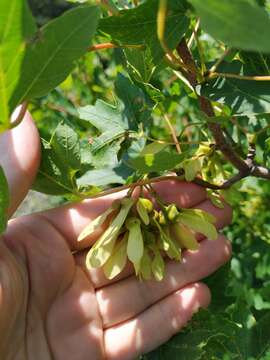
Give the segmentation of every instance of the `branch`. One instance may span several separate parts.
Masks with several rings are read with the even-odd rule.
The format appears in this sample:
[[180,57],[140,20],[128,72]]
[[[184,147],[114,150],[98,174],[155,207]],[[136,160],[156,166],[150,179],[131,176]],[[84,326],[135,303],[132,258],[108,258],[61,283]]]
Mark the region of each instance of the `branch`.
[[[209,122],[208,127],[212,134],[215,140],[218,149],[222,152],[226,159],[236,167],[243,176],[245,176],[250,172],[250,168],[243,159],[241,159],[228,142],[219,123]],[[182,58],[183,62],[188,64],[193,71],[188,73],[188,79],[195,88],[197,84],[197,71],[195,62],[191,53],[186,43],[185,39],[182,39],[180,43],[177,48],[178,54]],[[199,101],[201,109],[208,117],[214,117],[215,115],[211,102],[207,99],[199,95]]]
[[265,167],[257,165],[255,165],[251,172],[251,176],[252,175],[256,177],[262,178],[270,180],[270,169],[268,169]]

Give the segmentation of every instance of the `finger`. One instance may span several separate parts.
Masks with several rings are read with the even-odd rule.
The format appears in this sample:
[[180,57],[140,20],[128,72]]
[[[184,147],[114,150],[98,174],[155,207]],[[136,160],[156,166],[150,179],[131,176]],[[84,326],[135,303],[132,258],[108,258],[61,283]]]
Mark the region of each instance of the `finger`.
[[202,241],[199,251],[194,252],[188,251],[184,252],[182,262],[168,261],[166,265],[165,276],[163,282],[151,281],[140,282],[135,276],[130,277],[112,285],[99,289],[96,293],[100,311],[103,321],[104,327],[107,328],[120,323],[134,317],[164,297],[190,283],[198,281],[217,270],[220,266],[227,262],[230,257],[231,251],[230,243],[226,240],[224,236],[220,235],[218,239],[214,241],[206,240]]
[[[95,287],[95,288],[99,288],[116,282],[130,276],[134,273],[134,267],[129,263],[121,273],[111,281],[106,278],[102,269],[94,269],[88,270],[85,265],[86,257],[88,250],[85,251],[82,251],[75,255],[75,262],[87,273]],[[225,226],[231,223],[232,214],[232,210],[230,206],[224,203],[224,208],[221,209],[216,207],[208,200],[207,200],[195,206],[198,208],[208,212],[215,216],[216,220],[216,224],[215,224],[218,229],[222,229]],[[205,237],[200,234],[199,233],[197,237],[200,242]]]
[[161,300],[145,311],[138,316],[120,325],[115,326],[105,331],[104,338],[106,357],[109,360],[124,360],[133,359],[142,354],[147,353],[165,342],[182,329],[191,318],[194,313],[200,308],[207,307],[210,301],[210,293],[207,287],[203,284],[195,283],[175,292]]
[[0,136],[0,164],[4,170],[8,180],[10,192],[10,200],[9,215],[11,216],[25,197],[35,177],[39,165],[40,155],[40,142],[38,133],[29,113],[27,113],[21,124],[12,130],[6,132]]
[[[69,245],[72,250],[81,250],[90,246],[102,233],[106,227],[106,224],[85,240],[81,242],[77,242],[77,238],[80,233],[87,224],[106,210],[112,203],[115,199],[120,198],[126,195],[126,192],[121,192],[109,196],[105,196],[100,198],[88,200],[83,202],[65,206],[38,214],[46,218],[67,240]],[[179,207],[191,207],[203,201],[206,197],[205,190],[197,185],[190,183],[169,181],[165,181],[157,185],[157,191],[161,197],[165,197],[165,200],[174,201]]]

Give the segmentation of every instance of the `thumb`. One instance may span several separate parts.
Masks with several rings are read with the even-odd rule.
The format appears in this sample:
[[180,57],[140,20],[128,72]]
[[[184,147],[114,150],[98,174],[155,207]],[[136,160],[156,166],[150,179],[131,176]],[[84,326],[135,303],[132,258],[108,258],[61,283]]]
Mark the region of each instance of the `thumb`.
[[10,196],[9,217],[13,214],[25,197],[34,179],[39,166],[40,156],[40,142],[38,133],[30,114],[27,112],[24,118],[20,125],[15,128],[4,133],[0,137],[0,164],[3,168],[7,178],[9,186]]

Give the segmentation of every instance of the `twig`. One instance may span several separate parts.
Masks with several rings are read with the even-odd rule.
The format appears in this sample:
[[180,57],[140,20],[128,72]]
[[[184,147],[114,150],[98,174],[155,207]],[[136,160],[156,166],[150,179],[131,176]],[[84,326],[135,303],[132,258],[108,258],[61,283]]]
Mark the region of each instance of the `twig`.
[[97,44],[89,47],[88,51],[90,52],[95,51],[110,49],[117,48],[126,48],[139,49],[143,49],[146,47],[143,45],[128,45],[130,44],[119,45],[112,43],[103,43],[101,44]]
[[[173,145],[175,145],[175,142],[170,142],[165,140],[155,139],[148,136],[145,136],[147,139],[148,140],[162,144]],[[178,142],[180,146],[183,145],[197,145],[201,144],[202,141],[178,141]]]
[[256,138],[263,133],[269,129],[270,129],[270,124],[268,124],[268,125],[261,129],[255,134]]
[[172,138],[174,142],[176,149],[178,153],[181,153],[181,150],[180,145],[178,141],[176,133],[174,127],[171,123],[169,118],[168,118],[167,114],[164,114],[164,117],[167,124],[171,133]]
[[251,175],[252,175],[256,177],[263,178],[270,180],[270,169],[266,169],[268,168],[262,166],[256,165],[252,170]]
[[188,44],[187,44],[189,49],[190,49],[196,36],[200,26],[200,19],[198,19],[196,23],[192,34],[188,42]]
[[197,47],[199,55],[201,66],[202,74],[199,75],[201,75],[201,79],[199,80],[203,80],[203,75],[206,71],[207,70],[206,66],[206,62],[205,60],[203,48],[200,40],[197,33],[195,33],[195,38],[197,45]]
[[[248,174],[250,172],[250,168],[249,167],[246,163],[233,149],[227,141],[222,130],[221,125],[213,122],[209,122],[208,127],[212,134],[215,140],[217,147],[223,154],[226,159],[239,170],[240,173],[244,175]],[[200,98],[201,109],[209,116],[214,116],[213,111],[209,112],[209,105],[212,105],[207,103],[209,101],[204,98]]]
[[210,73],[214,73],[222,62],[223,62],[227,55],[231,52],[231,48],[227,48],[222,55],[212,67],[211,66]]
[[[250,168],[240,156],[235,152],[227,141],[221,128],[220,124],[212,122],[208,122],[208,127],[212,134],[215,140],[218,149],[222,152],[226,159],[232,163],[239,171],[243,176],[250,172]],[[194,73],[189,73],[189,80],[195,88],[197,84],[196,75],[196,65],[194,61],[191,53],[187,46],[186,41],[182,39],[178,47],[177,48],[178,52],[184,63],[186,62],[194,68]],[[213,108],[211,102],[207,99],[199,95],[199,101],[201,109],[208,117],[213,117],[215,116]]]
[[187,129],[190,127],[195,126],[202,125],[205,123],[201,122],[195,122],[193,123],[189,123],[185,124],[179,136],[179,140],[180,139],[183,137],[184,133],[186,130]]
[[177,47],[177,51],[184,64],[185,64],[188,69],[186,73],[186,76],[191,85],[195,88],[197,84],[197,68],[195,63],[188,48],[185,38],[183,38]]

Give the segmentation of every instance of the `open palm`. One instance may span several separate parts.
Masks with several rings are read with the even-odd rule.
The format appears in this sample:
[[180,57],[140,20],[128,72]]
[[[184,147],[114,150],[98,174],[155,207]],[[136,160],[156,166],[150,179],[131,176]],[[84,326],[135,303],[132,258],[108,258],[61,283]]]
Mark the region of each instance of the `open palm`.
[[[180,264],[173,261],[167,261],[165,280],[161,282],[149,281],[140,283],[133,274],[132,268],[128,265],[122,274],[112,281],[108,281],[100,270],[88,271],[84,266],[86,251],[103,229],[101,229],[92,238],[78,244],[76,238],[86,224],[108,207],[119,194],[70,205],[44,212],[11,220],[7,231],[0,241],[0,358],[4,360],[54,359],[59,360],[133,359],[140,354],[150,351],[167,340],[184,326],[198,308],[207,306],[210,300],[210,295],[207,286],[197,282],[211,273],[228,260],[230,256],[230,245],[221,234],[217,241],[203,240],[197,252],[186,251]],[[39,160],[39,137],[28,114],[22,124],[16,129],[0,137],[0,161],[7,173],[11,191],[11,215],[27,193],[37,171]],[[231,208],[217,209],[206,198],[205,191],[197,185],[167,181],[156,185],[156,189],[165,201],[172,201],[183,207],[197,207],[211,212],[218,218],[217,225],[220,229],[231,221]]]

